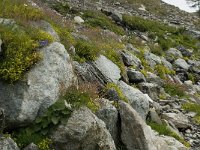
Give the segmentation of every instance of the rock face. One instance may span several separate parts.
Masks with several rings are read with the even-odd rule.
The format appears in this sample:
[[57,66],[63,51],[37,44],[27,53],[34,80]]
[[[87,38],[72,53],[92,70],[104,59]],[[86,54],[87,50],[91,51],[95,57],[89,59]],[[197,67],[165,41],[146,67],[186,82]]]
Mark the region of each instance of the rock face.
[[[149,126],[147,126],[140,116],[138,114],[130,105],[120,101],[120,107],[121,127],[121,131],[122,129],[121,137],[122,141],[125,145],[128,150],[173,150],[185,150],[187,149],[184,145],[177,141],[173,138],[162,136],[164,137],[161,137],[157,135],[153,132]],[[169,142],[173,140],[175,142]]]
[[106,128],[105,123],[96,117],[88,108],[84,107],[83,107],[78,110],[73,112],[72,116],[69,119],[67,124],[58,126],[58,128],[54,131],[52,135],[52,139],[55,144],[54,145],[55,148],[61,150],[93,150],[97,149],[106,150],[116,150],[114,142],[110,134]]
[[0,140],[0,149],[3,150],[20,150],[17,145],[11,138],[7,138],[1,137]]
[[122,81],[121,80],[118,84],[121,89],[123,93],[127,98],[132,107],[139,113],[141,117],[145,120],[147,114],[149,110],[149,102],[144,94],[139,90],[128,85]]
[[74,83],[75,75],[74,75],[69,55],[63,45],[59,43],[55,42],[46,47],[41,50],[42,57],[43,57],[41,61],[33,68],[26,74],[26,78],[24,81],[20,81],[12,85],[7,84],[3,82],[0,82],[0,93],[5,93],[0,95],[0,105],[5,111],[7,122],[9,122],[9,125],[21,125],[26,124],[34,120],[38,113],[43,112],[46,108],[54,103],[57,99],[61,93],[66,91],[66,89]]

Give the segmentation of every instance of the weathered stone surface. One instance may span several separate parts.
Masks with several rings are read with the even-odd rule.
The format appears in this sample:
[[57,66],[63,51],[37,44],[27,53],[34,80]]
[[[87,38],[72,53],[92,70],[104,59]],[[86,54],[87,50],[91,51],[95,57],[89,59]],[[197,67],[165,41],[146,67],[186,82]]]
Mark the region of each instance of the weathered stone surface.
[[34,120],[37,115],[45,110],[46,108],[54,103],[60,95],[61,93],[66,91],[66,89],[74,83],[75,75],[74,75],[69,55],[63,45],[59,43],[55,42],[44,48],[40,51],[43,58],[37,65],[33,68],[25,75],[26,79],[19,81],[13,85],[8,84],[4,82],[0,82],[0,93],[5,93],[0,95],[0,105],[5,111],[7,121],[9,126],[14,124],[14,127],[25,124],[29,123]]
[[139,89],[144,93],[147,93],[151,99],[153,99],[155,101],[159,99],[159,95],[161,92],[160,93],[161,89],[160,90],[161,87],[156,84],[152,83],[142,82],[144,83],[140,83],[139,85]]
[[147,113],[148,115],[149,107],[149,102],[144,94],[139,90],[135,88],[128,85],[122,81],[121,80],[118,84],[122,91],[122,92],[127,98],[131,106],[139,113],[141,117],[145,120]]
[[109,132],[106,128],[106,126],[104,122],[96,117],[88,108],[84,107],[74,111],[68,121],[66,125],[59,125],[56,130],[52,133],[51,137],[54,143],[53,147],[60,150],[81,150],[79,149],[86,150],[93,150],[97,149],[106,150],[116,150],[114,142]]
[[75,23],[79,24],[84,23],[84,20],[79,16],[75,16],[74,19]]
[[183,69],[187,71],[189,69],[190,65],[188,65],[186,61],[184,59],[180,59],[180,58],[176,60],[175,59],[174,65],[179,68]]
[[162,124],[161,118],[159,117],[155,109],[156,108],[151,108],[149,112],[151,121],[157,123],[158,124]]
[[121,72],[118,66],[116,65],[111,61],[104,56],[102,55],[94,62],[93,63],[94,67],[100,71],[105,78],[106,78],[107,82],[112,82],[117,83],[117,82],[121,77],[120,72],[121,74]]
[[182,58],[183,57],[180,51],[174,48],[170,48],[167,52],[166,50],[166,58],[169,62],[173,62],[174,60],[178,58]]
[[127,71],[127,73],[129,80],[130,83],[136,83],[145,82],[146,80],[144,76],[140,71],[136,71],[133,69],[129,68]]
[[172,122],[177,128],[186,128],[190,127],[190,123],[188,119],[184,114],[180,113],[176,114],[177,113],[163,113],[162,116],[162,118]]
[[187,150],[187,149],[184,145],[177,141],[173,138],[163,136],[159,136],[148,126],[146,124],[135,110],[128,104],[124,102],[120,101],[119,105],[120,105],[121,128],[122,131],[121,136],[122,141],[125,145],[128,150],[176,150]]
[[117,109],[113,106],[109,100],[105,99],[99,99],[98,102],[101,106],[99,107],[101,107],[96,113],[97,117],[105,122],[106,126],[112,137],[115,142],[115,144],[117,144],[119,139],[118,140],[119,135],[118,124],[117,126],[118,120],[118,113]]
[[147,72],[147,77],[146,78],[147,82],[154,83],[158,85],[162,86],[164,82],[163,83],[163,79],[162,79],[158,76],[157,75],[150,72]]
[[172,64],[163,57],[161,57],[162,64],[167,68],[171,70],[173,70],[173,68]]
[[24,150],[39,150],[38,146],[33,143],[30,144],[23,149]]
[[15,142],[10,138],[0,137],[0,149],[3,150],[20,150]]
[[148,52],[145,53],[145,58],[150,66],[153,67],[156,65],[161,64],[161,60],[160,57],[152,53]]
[[141,64],[140,58],[139,60],[135,55],[134,55],[131,53],[127,51],[125,52],[123,52],[121,53],[123,61],[126,66],[135,66],[136,68],[140,68]]

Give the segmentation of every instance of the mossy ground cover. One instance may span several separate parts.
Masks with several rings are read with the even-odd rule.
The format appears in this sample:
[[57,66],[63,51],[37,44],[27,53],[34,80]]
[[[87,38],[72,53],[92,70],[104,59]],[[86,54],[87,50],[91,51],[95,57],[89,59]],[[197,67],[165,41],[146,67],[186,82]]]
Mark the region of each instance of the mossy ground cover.
[[195,112],[196,114],[196,116],[194,118],[195,122],[200,125],[200,104],[192,103],[186,103],[182,105],[182,108],[188,111]]
[[162,124],[162,125],[152,122],[147,122],[147,123],[153,130],[157,131],[160,135],[164,135],[173,137],[177,140],[179,141],[187,147],[190,147],[190,144],[187,142],[181,137],[174,132],[171,131],[167,126],[167,125]]

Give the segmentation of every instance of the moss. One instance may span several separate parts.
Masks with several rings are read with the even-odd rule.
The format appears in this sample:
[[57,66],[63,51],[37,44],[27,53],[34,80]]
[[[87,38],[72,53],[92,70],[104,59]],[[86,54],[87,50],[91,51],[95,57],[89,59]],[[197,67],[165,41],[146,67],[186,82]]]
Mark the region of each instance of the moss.
[[20,79],[26,71],[40,59],[40,55],[35,51],[36,49],[37,48],[41,46],[39,42],[45,40],[49,43],[54,39],[51,36],[45,32],[38,29],[33,28],[32,27],[30,31],[28,28],[24,28],[24,30],[18,29],[13,30],[11,27],[7,26],[0,25],[0,38],[2,39],[3,43],[3,53],[0,60],[0,79],[2,79],[11,83],[12,83]]
[[200,104],[190,103],[186,103],[182,105],[182,108],[188,111],[191,111],[197,113],[194,119],[196,122],[197,123],[200,125]]
[[116,33],[117,34],[124,35],[125,33],[125,32],[122,27],[116,25],[115,22],[111,21],[113,20],[109,18],[109,17],[104,14],[100,12],[96,11],[87,10],[87,12],[86,10],[82,16],[86,21],[85,20],[86,24],[87,24],[93,27],[101,27],[103,29],[107,29]]
[[187,147],[190,147],[190,144],[183,139],[183,138],[179,136],[174,132],[170,130],[167,126],[168,125],[162,125],[152,122],[147,122],[147,123],[153,130],[157,131],[160,135],[164,135],[173,137],[177,140],[179,141]]

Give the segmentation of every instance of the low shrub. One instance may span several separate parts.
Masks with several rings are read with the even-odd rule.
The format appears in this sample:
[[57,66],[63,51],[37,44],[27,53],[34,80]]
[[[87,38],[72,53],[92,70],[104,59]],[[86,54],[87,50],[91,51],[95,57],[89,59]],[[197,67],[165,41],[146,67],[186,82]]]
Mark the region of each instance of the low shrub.
[[176,74],[175,73],[174,71],[167,68],[163,65],[161,64],[159,64],[155,66],[154,69],[155,70],[157,75],[162,78],[165,79],[167,74],[172,75]]
[[125,32],[122,27],[116,25],[114,21],[104,14],[100,12],[96,11],[87,10],[87,12],[86,10],[82,16],[85,20],[86,24],[87,24],[93,27],[101,27],[103,29],[107,29],[116,33],[117,34],[124,35],[125,33]]

